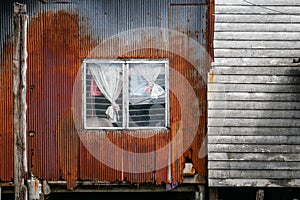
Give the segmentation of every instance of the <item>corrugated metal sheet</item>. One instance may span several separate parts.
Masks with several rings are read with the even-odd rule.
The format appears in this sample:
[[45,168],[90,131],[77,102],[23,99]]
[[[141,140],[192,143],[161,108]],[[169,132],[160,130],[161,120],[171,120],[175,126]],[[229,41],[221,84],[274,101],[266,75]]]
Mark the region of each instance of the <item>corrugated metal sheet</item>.
[[[121,43],[114,43],[115,39],[108,41],[106,52],[91,54],[91,50],[109,38],[117,35],[121,32],[141,28],[150,27],[169,28],[186,34],[207,48],[207,16],[208,8],[205,1],[197,0],[191,1],[147,0],[79,1],[54,1],[20,1],[26,4],[29,16],[28,43],[27,95],[28,107],[28,131],[34,132],[34,136],[28,138],[29,156],[32,160],[32,169],[34,174],[41,179],[54,180],[67,180],[69,188],[76,187],[76,180],[110,181],[124,180],[134,183],[152,182],[159,184],[168,180],[168,168],[164,167],[154,172],[140,173],[124,173],[106,166],[95,159],[80,140],[74,123],[72,99],[73,89],[77,74],[80,69],[82,58],[91,57],[104,57],[115,56],[125,58],[170,58],[170,67],[186,78],[192,87],[198,99],[198,107],[201,113],[197,133],[191,145],[181,157],[172,164],[172,180],[182,181],[182,173],[185,160],[191,160],[197,172],[202,176],[206,176],[206,158],[199,159],[198,153],[206,132],[206,87],[203,83],[203,79],[186,59],[171,52],[151,48],[145,49],[138,49],[140,41],[145,42],[144,47],[151,47],[151,41],[145,41],[143,37],[136,36],[135,40],[127,41],[129,46],[134,47],[135,51],[115,52]],[[12,55],[11,44],[12,26],[10,12],[12,2],[1,2],[1,8],[10,8],[1,13],[1,37],[9,39],[2,40],[1,55],[1,94],[5,94],[2,98],[9,101],[1,101],[1,113],[0,142],[0,164],[7,163],[4,167],[0,166],[0,180],[11,181],[13,164],[12,98],[11,59]],[[180,97],[171,94],[170,104],[171,126],[170,130],[157,133],[147,139],[133,137],[124,132],[120,134],[114,131],[107,133],[107,137],[115,144],[126,151],[149,152],[159,149],[168,144],[170,140],[176,136],[178,123],[183,123],[185,127],[192,127],[195,122],[189,119],[182,119],[182,109],[179,104],[183,103],[187,113],[191,115],[195,112],[186,95],[182,93]],[[178,93],[186,89],[184,85],[179,85],[176,75],[170,77],[170,87],[175,88]],[[183,43],[182,49],[192,55],[196,50]],[[163,162],[168,159],[168,155],[160,156],[153,164]],[[189,141],[189,131],[185,130],[185,136],[179,146]],[[203,58],[199,67],[207,69],[207,60]],[[177,41],[168,41],[166,45],[175,46]],[[148,33],[149,38],[157,36],[155,31],[152,36]],[[5,33],[2,27],[9,27]],[[132,162],[132,168],[139,164]],[[178,147],[173,146],[174,150]]]
[[11,181],[13,178],[13,173],[12,169],[14,165],[13,160],[13,104],[12,81],[12,69],[11,71],[12,64],[13,42],[12,31],[12,27],[13,19],[12,12],[5,14],[5,8],[12,9],[7,2],[2,2],[5,4],[0,9],[1,13],[0,22],[1,28],[0,32],[1,44],[0,54],[1,52],[0,61],[0,124],[0,181]]

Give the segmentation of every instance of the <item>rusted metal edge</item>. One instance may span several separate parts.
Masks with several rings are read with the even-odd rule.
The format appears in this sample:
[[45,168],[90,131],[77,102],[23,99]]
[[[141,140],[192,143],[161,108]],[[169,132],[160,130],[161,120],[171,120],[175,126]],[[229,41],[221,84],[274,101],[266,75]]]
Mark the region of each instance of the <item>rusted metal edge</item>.
[[13,182],[0,182],[0,187],[9,187],[14,186]]
[[[72,190],[66,188],[67,182],[65,181],[47,181],[51,189],[51,193],[68,192],[165,192],[166,190],[165,185],[142,184],[138,185],[139,184],[119,183],[100,182],[90,181],[77,181],[78,186],[76,189]],[[170,191],[173,192],[186,192],[197,191],[197,185],[205,185],[207,181],[206,182],[206,178],[198,175],[193,176],[195,177],[185,177],[183,184],[182,184]],[[0,182],[0,187],[2,187],[2,193],[14,193],[13,182]]]
[[170,6],[195,6],[208,5],[208,3],[170,3]]
[[[148,184],[141,184],[137,185],[137,184],[124,185],[118,184],[120,185],[79,185],[74,189],[73,190],[67,189],[65,184],[61,185],[53,185],[49,183],[49,184],[51,188],[51,193],[70,192],[166,192],[166,187],[164,184],[160,185]],[[190,192],[197,191],[197,184],[183,184],[176,187],[170,191],[168,192]]]
[[201,176],[197,174],[193,175],[195,176],[185,176],[183,182],[183,184],[207,184],[207,178],[203,176]]
[[38,0],[41,2],[45,4],[49,3],[64,4],[73,4],[76,2],[66,1],[54,1],[42,0]]

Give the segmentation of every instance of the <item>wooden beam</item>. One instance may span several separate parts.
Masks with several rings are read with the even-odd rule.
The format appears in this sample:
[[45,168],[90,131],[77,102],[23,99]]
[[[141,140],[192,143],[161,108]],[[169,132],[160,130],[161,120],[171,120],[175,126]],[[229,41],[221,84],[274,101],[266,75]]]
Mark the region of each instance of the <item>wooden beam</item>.
[[[229,32],[216,32],[214,35],[214,43],[217,41],[222,40],[226,40],[231,41],[229,40],[242,41],[247,41],[245,42],[254,41],[261,41],[265,42],[270,41],[277,41],[275,42],[282,41],[289,41],[298,42],[299,36],[300,38],[300,32],[258,32],[254,34],[252,33],[254,32],[233,32],[227,31]],[[235,43],[231,42],[232,45],[235,45]]]
[[233,23],[227,22],[229,23],[215,23],[215,31],[218,32],[231,32],[235,31],[240,32],[267,32],[271,30],[271,31],[276,32],[299,32],[300,30],[300,26],[297,24],[289,24],[288,27],[286,23],[275,23],[277,24],[271,23]]
[[300,181],[299,179],[285,179],[289,181],[283,181],[283,179],[279,179],[263,178],[255,179],[243,178],[245,179],[229,178],[222,179],[220,178],[215,179],[210,177],[209,182],[209,187],[264,187],[273,188],[277,187],[278,188],[291,187],[295,187],[295,188],[299,187]]
[[199,200],[205,200],[206,199],[205,194],[205,185],[198,185],[199,191]]
[[224,152],[220,153],[209,153],[208,158],[210,163],[215,161],[218,162],[226,161],[235,162],[233,161],[240,162],[257,162],[261,161],[266,162],[284,162],[288,163],[293,162],[300,162],[300,154],[296,153],[287,153],[289,154],[283,153],[248,153],[250,152],[242,153],[239,152],[235,153],[230,153]]
[[283,179],[287,180],[292,178],[295,179],[299,179],[300,177],[300,171],[292,170],[267,170],[269,169],[264,170],[258,169],[260,170],[231,170],[225,169],[227,170],[221,169],[219,170],[209,169],[208,176],[211,179],[225,178],[228,179],[241,179],[245,178],[252,179],[279,179],[283,180]]
[[259,189],[256,194],[256,200],[264,200],[264,190],[260,189]]
[[17,3],[14,3],[14,41],[13,64],[12,68],[13,72],[13,87],[14,109],[14,180],[15,200],[27,200],[27,188],[24,182],[24,178],[27,172],[26,144],[26,66],[26,62],[27,54],[26,50],[27,24],[28,17],[26,13],[26,5]]
[[[225,0],[227,1],[221,0],[217,0],[215,1],[216,5],[235,5],[258,6],[272,6],[279,5],[300,5],[300,2],[297,0],[288,0],[290,1],[282,0],[258,0],[254,1],[236,0]],[[252,3],[253,2],[255,3]]]
[[236,153],[282,153],[291,154],[295,153],[300,153],[300,149],[297,149],[298,145],[273,145],[259,144],[261,145],[253,144],[242,144],[244,145],[238,144],[208,144],[208,149],[209,153],[218,152],[218,153],[222,152],[231,153],[229,152]]
[[215,49],[214,54],[215,52],[215,57],[222,58],[296,58],[300,55],[300,50],[290,49],[277,49],[273,50],[269,49],[252,49],[248,48],[250,49]]
[[218,200],[218,189],[216,188],[210,188],[209,191],[209,200]]
[[[243,5],[236,5],[232,6],[228,5],[229,6],[217,5],[215,6],[216,14],[217,15],[226,13],[226,14],[230,13],[231,14],[258,14],[262,15],[265,14],[274,15],[278,14],[285,15],[283,14],[290,15],[294,15],[296,16],[300,12],[297,6],[289,4],[291,3],[289,1],[288,3],[289,5],[284,6],[280,7],[280,10],[278,10],[278,6],[268,6],[268,10],[264,7]],[[275,11],[280,11],[280,13]]]
[[[242,67],[244,66],[238,65],[236,65],[241,63],[234,63],[237,61],[234,59],[231,60],[233,61],[229,61],[229,59],[226,59],[222,61],[219,61],[224,63],[219,63],[220,65],[224,65],[224,67],[217,67],[213,69],[213,73],[216,74],[220,74],[224,75],[226,74],[237,75],[241,74],[250,75],[271,75],[269,74],[278,75],[292,75],[299,70],[299,66],[292,67],[288,67],[282,66],[279,64],[273,64],[279,66],[277,67],[262,67],[262,63],[261,65],[260,63],[261,67],[258,67],[250,66],[251,64],[247,67]],[[248,65],[248,61],[245,61],[245,63],[241,65]],[[250,59],[250,61],[252,60],[255,64],[256,60]],[[290,64],[292,61],[292,59],[290,59]],[[229,66],[230,64],[234,66]]]
[[225,13],[227,14],[217,14],[215,17],[216,20],[214,21],[217,23],[235,22],[242,23],[255,23],[259,21],[261,23],[299,23],[300,21],[300,19],[298,15],[289,15],[281,14],[283,15],[275,14],[276,15],[268,14],[270,15],[256,13],[244,14],[236,13],[238,14],[229,14]]

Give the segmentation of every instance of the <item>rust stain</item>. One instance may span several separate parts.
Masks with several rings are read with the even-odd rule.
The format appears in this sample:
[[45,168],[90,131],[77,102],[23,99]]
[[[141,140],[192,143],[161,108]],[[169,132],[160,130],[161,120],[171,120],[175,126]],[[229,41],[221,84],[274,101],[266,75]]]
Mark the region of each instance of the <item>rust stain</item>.
[[13,131],[13,97],[12,86],[13,82],[12,73],[12,64],[13,46],[10,38],[6,38],[6,42],[3,47],[2,47],[4,51],[0,61],[0,121],[0,181],[11,181],[13,177],[13,170],[14,166],[13,159],[14,155],[13,146],[14,142]]
[[57,141],[59,156],[59,167],[61,171],[61,179],[67,180],[67,188],[76,188],[76,180],[78,180],[79,172],[78,167],[79,169],[79,137],[76,129],[73,122],[73,109],[68,109],[64,114],[58,121],[56,125],[56,131]]
[[209,1],[208,10],[208,15],[207,26],[209,31],[205,32],[207,33],[207,49],[209,54],[212,59],[213,62],[214,58],[214,42],[213,44],[214,36],[214,31],[215,13],[215,0],[207,0]]
[[[175,70],[185,78],[193,88],[199,102],[197,106],[201,116],[198,122],[190,118],[183,119],[181,107],[180,103],[184,104],[182,108],[192,116],[194,112],[195,107],[191,105],[190,99],[183,83],[178,82],[176,75],[170,77],[170,84],[174,90],[170,92],[170,118],[171,124],[170,131],[166,132],[156,133],[154,137],[144,138],[132,136],[135,134],[143,134],[142,131],[129,132],[127,131],[113,131],[105,134],[112,143],[128,152],[145,153],[155,151],[167,145],[175,137],[178,132],[179,123],[184,126],[184,138],[178,143],[174,145],[172,151],[175,152],[189,141],[192,140],[192,142],[182,156],[177,159],[173,157],[174,162],[171,164],[172,178],[173,181],[183,182],[183,170],[187,159],[192,161],[198,174],[202,176],[206,176],[206,158],[199,158],[198,153],[206,133],[206,85],[203,84],[202,78],[192,65],[182,58],[169,52],[155,49],[140,49],[118,56],[120,58],[168,58],[170,61],[170,67]],[[167,166],[154,172],[140,173],[123,173],[104,166],[95,159],[82,145],[81,150],[80,173],[81,179],[102,180],[112,181],[119,180],[125,180],[134,183],[152,182],[158,184],[160,184],[168,182]],[[169,158],[167,154],[156,159],[157,165]],[[90,142],[89,145],[95,145],[94,149],[99,148],[97,142],[93,144],[97,139],[97,137],[89,138]],[[188,127],[192,127],[192,123],[199,123],[197,130],[189,130]],[[97,135],[95,131],[86,131],[85,135]],[[193,137],[191,131],[197,131],[195,138],[190,138]],[[136,164],[133,160],[132,163],[128,163],[129,166]],[[97,150],[100,152],[106,150],[101,148]]]
[[[49,180],[67,180],[67,188],[76,188],[76,180],[108,181],[113,182],[124,180],[133,183],[140,183],[151,182],[157,184],[167,183],[168,179],[168,166],[153,172],[141,173],[125,173],[109,167],[95,159],[80,141],[75,128],[72,113],[72,100],[73,88],[77,73],[80,68],[82,58],[87,57],[91,49],[101,41],[92,41],[89,34],[81,33],[85,28],[79,26],[78,14],[62,11],[55,12],[43,12],[33,17],[29,24],[28,45],[28,67],[27,71],[28,91],[27,99],[28,105],[28,129],[36,133],[32,139],[33,157],[33,173],[39,178]],[[170,130],[159,132],[148,138],[133,137],[133,133],[126,131],[110,131],[105,134],[112,143],[128,152],[145,153],[155,151],[164,147],[178,134],[179,125],[183,125],[184,137],[180,142],[172,147],[173,152],[187,143],[192,135],[189,129],[194,123],[198,123],[197,134],[182,156],[177,159],[171,164],[172,181],[183,182],[182,174],[186,160],[191,160],[197,173],[202,176],[206,176],[206,158],[198,159],[198,152],[206,133],[206,88],[201,77],[190,63],[178,55],[174,55],[170,52],[156,49],[141,49],[116,56],[120,58],[170,58],[170,67],[184,77],[192,87],[193,91],[196,95],[198,100],[196,107],[200,112],[201,116],[197,121],[189,118],[183,119],[183,110],[192,115],[196,106],[191,106],[190,97],[184,85],[178,81],[177,76],[170,76],[170,84],[175,91],[170,91],[170,119],[171,125]],[[0,89],[6,93],[10,103],[1,99],[1,113],[0,118],[5,128],[0,133],[0,164],[5,163],[1,159],[10,162],[10,169],[13,165],[11,157],[5,157],[6,150],[13,150],[12,125],[12,104],[12,96],[11,89],[12,81],[3,70],[10,69],[11,60],[5,60],[0,74],[1,84],[9,89]],[[155,163],[165,162],[169,155],[156,156]],[[4,173],[1,166],[1,178],[11,179],[12,174]],[[96,141],[92,136],[91,132],[86,131],[86,135],[91,142]],[[77,96],[79,104],[81,103],[81,88],[77,88],[78,92]],[[107,58],[112,55],[103,53],[99,58]],[[7,50],[7,54],[11,59],[11,50]],[[133,167],[138,163],[127,163]],[[97,147],[99,151],[106,151],[100,147]],[[143,134],[140,130],[134,134]],[[5,121],[5,115],[9,120]],[[2,140],[3,134],[6,139]]]
[[[68,180],[68,186],[73,188],[74,182],[78,177],[77,170],[78,164],[73,165],[77,154],[75,150],[69,151],[62,147],[69,147],[78,143],[74,134],[74,124],[69,115],[70,110],[72,106],[72,100],[73,86],[77,73],[80,68],[79,49],[79,43],[80,39],[79,32],[79,21],[77,13],[71,13],[63,11],[51,12],[41,12],[33,17],[29,25],[28,42],[28,67],[27,71],[28,91],[27,99],[28,105],[28,130],[32,130],[36,133],[32,140],[33,156],[33,173],[41,179],[58,180],[62,177]],[[64,161],[63,163],[55,162],[57,161]],[[62,138],[62,133],[65,134]],[[77,145],[78,150],[80,145]]]
[[215,75],[213,70],[211,69],[208,76],[208,83],[213,83],[214,81],[214,75]]

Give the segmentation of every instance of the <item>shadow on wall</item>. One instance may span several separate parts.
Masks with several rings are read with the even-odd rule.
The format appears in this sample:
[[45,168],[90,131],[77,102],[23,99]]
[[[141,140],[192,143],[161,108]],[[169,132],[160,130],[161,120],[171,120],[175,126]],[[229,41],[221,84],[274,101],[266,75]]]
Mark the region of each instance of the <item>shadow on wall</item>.
[[[219,189],[219,200],[255,200],[256,198],[256,192],[259,188],[225,188],[223,189]],[[264,188],[264,200],[300,200],[300,192],[299,188],[288,189],[286,188]]]
[[[287,70],[284,75],[287,76],[291,77],[290,78],[289,84],[292,85],[296,85],[299,87],[296,87],[292,90],[289,92],[294,93],[300,93],[300,65],[300,63],[298,67],[299,69],[295,69]],[[296,98],[298,99],[294,99],[297,101],[300,101],[300,97]]]
[[[73,192],[69,192],[65,193],[51,193],[48,197],[47,195],[46,200],[63,200],[67,199],[78,200],[100,200],[98,199],[104,200],[125,199],[135,200],[148,199],[160,199],[185,200],[194,200],[195,198],[195,193],[193,192],[126,192],[103,192],[105,193],[97,192],[99,193],[90,192],[86,193],[82,192],[82,193],[77,192],[71,193]],[[2,199],[5,200],[14,200],[14,195],[12,194],[2,194]]]

